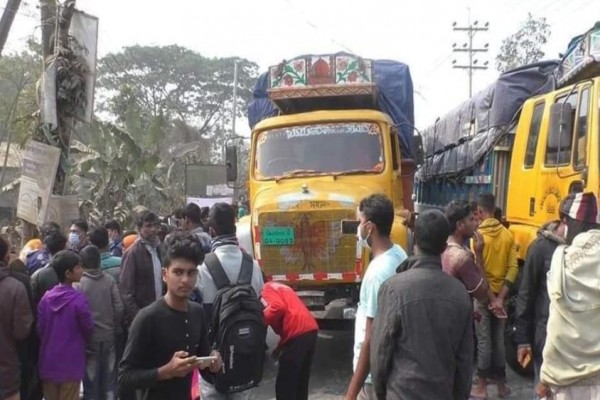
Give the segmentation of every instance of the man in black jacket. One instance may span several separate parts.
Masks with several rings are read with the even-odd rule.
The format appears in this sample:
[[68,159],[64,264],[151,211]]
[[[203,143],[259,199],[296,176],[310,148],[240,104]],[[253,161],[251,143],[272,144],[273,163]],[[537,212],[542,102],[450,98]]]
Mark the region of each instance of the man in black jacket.
[[546,327],[548,319],[550,302],[547,289],[547,275],[554,252],[558,245],[564,244],[565,224],[562,220],[548,222],[538,231],[536,240],[532,242],[528,250],[522,276],[517,300],[515,340],[518,345],[518,360],[521,365],[525,365],[529,363],[528,359],[534,362],[535,379],[534,386],[539,382],[540,369],[543,361],[542,354],[546,338]]
[[140,310],[161,298],[164,293],[164,287],[161,276],[161,258],[160,241],[157,236],[160,223],[158,216],[149,210],[142,210],[137,216],[137,227],[139,235],[134,244],[126,250],[122,259],[119,283],[126,313],[125,321],[128,327]]
[[388,279],[379,289],[377,315],[373,323],[371,345],[371,368],[373,385],[378,399],[445,400],[465,400],[469,397],[473,367],[472,308],[470,297],[462,283],[442,271],[441,259],[450,230],[450,225],[444,214],[435,209],[420,214],[415,223],[416,256],[411,257],[399,268],[402,272]]
[[[146,400],[189,400],[192,387],[192,374],[195,369],[207,369],[216,374],[222,367],[222,361],[218,352],[212,351],[208,338],[208,329],[201,305],[188,301],[189,297],[195,286],[198,270],[197,266],[203,262],[204,254],[199,239],[193,235],[178,233],[169,238],[166,248],[165,266],[162,270],[162,278],[167,287],[166,295],[138,312],[132,324],[123,359],[120,365],[119,382],[122,390],[128,391],[137,389],[143,391],[142,398]],[[209,360],[197,358],[210,356],[215,357]]]
[[55,286],[59,284],[59,281],[55,271],[51,266],[52,257],[62,250],[66,249],[67,243],[67,237],[62,232],[55,230],[46,235],[44,239],[44,243],[50,255],[50,262],[45,266],[37,270],[31,277],[31,286],[33,302],[33,309],[37,314],[37,307],[44,294]]

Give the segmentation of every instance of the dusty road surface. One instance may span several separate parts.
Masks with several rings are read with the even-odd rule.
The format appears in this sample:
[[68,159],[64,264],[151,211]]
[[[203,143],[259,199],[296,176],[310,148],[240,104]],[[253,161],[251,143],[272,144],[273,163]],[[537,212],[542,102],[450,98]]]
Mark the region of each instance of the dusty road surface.
[[[342,398],[352,373],[352,360],[353,332],[327,331],[321,331],[313,364],[310,386],[310,399],[319,400],[337,400]],[[255,400],[275,400],[275,382],[277,369],[272,361],[268,360],[263,381],[255,394]],[[510,398],[516,400],[531,400],[533,395],[531,380],[516,376],[508,367],[509,386],[513,389],[513,394]],[[497,399],[495,387],[490,387],[488,399]],[[276,337],[269,335],[269,347],[276,343]]]

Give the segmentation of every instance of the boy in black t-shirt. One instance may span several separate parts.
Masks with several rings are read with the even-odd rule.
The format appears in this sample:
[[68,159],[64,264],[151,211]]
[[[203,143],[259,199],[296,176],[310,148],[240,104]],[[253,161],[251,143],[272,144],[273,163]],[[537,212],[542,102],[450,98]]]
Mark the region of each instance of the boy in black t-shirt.
[[[215,351],[211,352],[207,334],[207,328],[202,306],[188,300],[197,280],[197,266],[203,262],[204,255],[200,241],[193,235],[179,233],[170,237],[166,244],[166,256],[163,272],[163,279],[167,287],[167,295],[140,311],[132,323],[123,359],[120,365],[119,376],[120,390],[140,389],[144,391],[143,398],[147,400],[157,399],[190,400],[193,369],[208,369],[215,374],[223,367],[220,355]],[[199,361],[197,357],[204,357],[213,356],[212,360]]]

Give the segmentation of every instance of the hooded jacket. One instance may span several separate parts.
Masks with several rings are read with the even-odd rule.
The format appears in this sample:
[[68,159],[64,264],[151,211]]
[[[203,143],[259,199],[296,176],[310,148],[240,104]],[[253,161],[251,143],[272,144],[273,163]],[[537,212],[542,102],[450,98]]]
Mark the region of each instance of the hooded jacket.
[[121,267],[121,257],[114,256],[109,252],[101,252],[101,267],[102,271],[106,273],[113,278],[118,285],[119,283]]
[[315,319],[306,306],[294,291],[288,286],[273,282],[265,284],[261,295],[262,301],[265,306],[263,311],[265,323],[273,328],[274,332],[278,334],[281,339],[279,343],[278,348],[282,347],[291,340],[304,334],[318,331],[318,325]]
[[88,301],[84,294],[65,284],[59,284],[44,295],[38,306],[38,319],[37,326],[41,344],[40,349],[39,372],[42,380],[57,383],[82,380],[85,372],[86,354],[86,340],[91,338],[94,325]]
[[550,309],[548,322],[546,343],[543,352],[543,362],[541,370],[541,381],[546,384],[560,386],[600,384],[600,332],[598,328],[600,324],[600,261],[600,230],[591,230],[575,236],[571,246],[559,246],[554,253],[548,278],[548,291],[550,298]]
[[28,337],[33,323],[33,315],[25,286],[15,278],[11,277],[7,268],[0,262],[0,384],[0,394],[4,393],[8,396],[18,393],[20,385],[20,365],[17,346],[17,341],[23,340]]
[[97,270],[86,270],[84,273],[78,288],[81,292],[85,294],[89,302],[94,324],[94,328],[92,336],[92,342],[114,342],[116,333],[120,328],[123,316],[124,308],[115,280],[110,276],[99,269]]
[[31,286],[34,309],[37,309],[38,305],[45,293],[60,283],[56,274],[50,263],[45,266],[39,269],[32,275],[31,280]]
[[505,283],[512,285],[516,280],[519,271],[518,267],[517,254],[513,234],[497,220],[493,218],[487,218],[480,224],[479,231],[484,239],[483,257],[484,261],[484,268],[488,284],[494,293],[499,293]]
[[529,247],[522,273],[516,308],[516,319],[515,342],[520,345],[528,345],[532,346],[535,360],[540,366],[542,361],[542,353],[546,337],[546,327],[548,320],[550,301],[547,288],[547,274],[549,270],[554,252],[558,245],[565,243],[564,239],[554,233],[560,223],[555,221],[545,225],[538,231],[536,240]]

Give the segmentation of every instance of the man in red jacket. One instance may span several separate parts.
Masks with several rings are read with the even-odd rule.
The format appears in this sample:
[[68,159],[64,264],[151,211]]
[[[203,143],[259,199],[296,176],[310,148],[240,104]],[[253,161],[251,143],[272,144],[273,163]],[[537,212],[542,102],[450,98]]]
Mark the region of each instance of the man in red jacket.
[[276,384],[276,400],[308,400],[308,388],[312,358],[315,351],[318,329],[317,322],[301,300],[291,288],[285,285],[272,282],[268,282],[263,288],[261,300],[265,306],[264,313],[265,322],[280,336],[280,341],[273,353],[274,358],[279,357],[279,369]]

